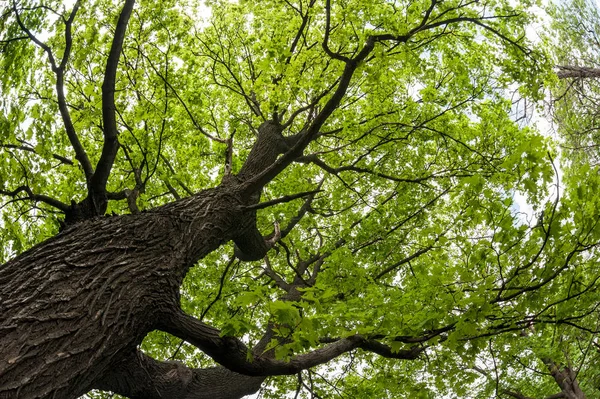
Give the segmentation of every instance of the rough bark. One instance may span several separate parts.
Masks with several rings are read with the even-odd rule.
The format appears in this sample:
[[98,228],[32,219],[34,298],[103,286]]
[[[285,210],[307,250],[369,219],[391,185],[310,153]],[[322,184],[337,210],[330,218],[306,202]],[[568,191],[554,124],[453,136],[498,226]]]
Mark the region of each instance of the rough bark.
[[236,399],[256,392],[261,386],[266,377],[252,377],[233,372],[223,367],[217,367],[202,369],[190,369],[178,362],[159,362],[139,352],[133,352],[123,359],[119,364],[98,383],[97,388],[101,389],[110,390],[131,399],[163,399],[167,398],[188,399]]
[[[289,362],[277,361],[267,354],[259,358],[269,337],[269,330],[254,352],[254,361],[247,361],[247,349],[239,340],[225,337],[194,319],[184,317],[179,306],[179,287],[186,273],[196,262],[228,241],[233,240],[240,260],[262,259],[269,247],[257,229],[254,205],[259,202],[262,188],[299,157],[341,102],[359,65],[366,60],[378,42],[388,41],[403,43],[418,32],[466,20],[454,19],[427,24],[427,15],[419,27],[404,36],[382,35],[369,37],[353,58],[331,55],[345,64],[334,91],[302,132],[293,137],[282,137],[283,127],[276,121],[263,122],[251,153],[237,176],[227,176],[219,186],[150,211],[123,216],[102,217],[107,199],[106,183],[118,146],[114,115],[114,81],[124,30],[134,0],[127,0],[120,16],[107,65],[103,93],[104,146],[95,172],[85,169],[89,187],[88,197],[81,203],[73,203],[66,213],[66,228],[58,235],[40,244],[0,267],[0,398],[37,398],[70,399],[96,388],[111,390],[133,398],[237,398],[257,390],[266,375],[289,374],[326,362],[347,351],[357,349],[367,350],[389,358],[414,359],[427,347],[420,346],[398,352],[378,342],[358,335],[332,340],[312,352],[296,356]],[[138,352],[136,348],[148,332],[157,328],[173,333],[194,344],[232,371],[221,367],[199,370],[190,369],[182,365],[154,360]]]
[[[179,310],[179,287],[188,269],[199,260],[227,241],[256,242],[261,234],[256,230],[254,213],[244,209],[259,200],[260,193],[249,196],[240,194],[240,179],[234,177],[217,187],[147,212],[131,215],[95,218],[70,226],[56,236],[40,244],[0,267],[0,395],[5,398],[74,398],[101,384],[101,379],[125,361],[124,354],[132,354],[145,335],[171,314]],[[255,250],[251,257],[264,256],[265,247]],[[272,150],[278,153],[281,149],[264,146],[261,155]],[[254,157],[249,157],[248,162],[252,165]],[[157,363],[156,368],[167,366]]]
[[179,286],[188,268],[201,258],[235,236],[240,229],[237,222],[244,219],[240,211],[241,200],[235,198],[235,189],[226,186],[204,192],[146,213],[135,215],[101,218],[81,223],[63,232],[4,265],[0,271],[1,300],[0,309],[3,319],[0,325],[0,353],[3,361],[0,365],[0,392],[21,398],[36,397],[73,397],[87,392],[98,377],[114,366],[113,361],[120,360],[118,354],[139,344],[146,333],[154,329],[157,322],[178,307]]
[[[261,125],[255,147],[239,175],[226,178],[219,186],[149,211],[130,215],[94,218],[73,225],[0,267],[0,398],[38,398],[73,399],[95,388],[109,390],[133,398],[159,398],[172,397],[192,399],[234,399],[256,391],[267,376],[293,374],[326,362],[351,350],[360,349],[397,359],[415,359],[427,346],[397,351],[372,339],[358,335],[330,340],[314,351],[298,355],[287,361],[276,360],[271,351],[264,350],[274,335],[269,328],[255,348],[248,348],[239,339],[221,336],[220,331],[182,312],[179,303],[179,288],[189,268],[224,243],[233,240],[241,258],[254,259],[264,256],[272,240],[263,238],[256,228],[255,204],[259,201],[261,186],[254,185],[257,191],[249,191],[247,181],[272,166],[280,153],[288,149],[279,127],[270,122]],[[193,344],[223,366],[209,369],[191,369],[179,363],[161,362],[140,353],[136,349],[146,334],[155,329],[166,331]]]

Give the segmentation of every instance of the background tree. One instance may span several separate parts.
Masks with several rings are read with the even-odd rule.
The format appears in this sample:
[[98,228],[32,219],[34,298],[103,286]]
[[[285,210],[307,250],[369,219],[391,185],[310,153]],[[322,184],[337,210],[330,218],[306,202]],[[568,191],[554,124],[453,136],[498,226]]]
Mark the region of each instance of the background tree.
[[[201,22],[202,6],[195,2],[77,2],[67,8],[60,2],[10,2],[1,15],[2,111],[0,124],[3,263],[0,272],[0,396],[74,398],[96,388],[133,398],[237,398],[265,387],[263,397],[280,397],[288,392],[298,397],[474,396],[569,397],[576,386],[590,393],[596,387],[591,363],[599,314],[594,292],[600,274],[594,257],[598,236],[595,188],[565,181],[566,191],[559,185],[551,141],[530,127],[521,127],[507,92],[519,85],[519,97],[541,100],[543,83],[552,81],[550,61],[526,39],[524,29],[532,20],[529,2],[481,1],[364,2],[360,1],[209,1],[210,18]],[[537,213],[528,221],[513,198],[524,194]]]

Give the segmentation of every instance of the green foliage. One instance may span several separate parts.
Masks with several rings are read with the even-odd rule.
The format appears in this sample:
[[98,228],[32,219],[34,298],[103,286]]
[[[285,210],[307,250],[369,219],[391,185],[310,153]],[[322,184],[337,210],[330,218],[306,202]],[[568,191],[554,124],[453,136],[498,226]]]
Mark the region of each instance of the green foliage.
[[[371,56],[359,66],[344,97],[299,161],[285,170],[264,188],[263,201],[321,188],[296,227],[269,252],[269,263],[234,261],[230,244],[209,255],[189,272],[181,288],[183,310],[220,329],[222,336],[236,336],[252,347],[270,327],[275,335],[265,349],[283,360],[319,347],[324,340],[359,335],[379,340],[397,354],[416,345],[429,346],[417,360],[393,360],[359,349],[294,377],[272,377],[267,382],[261,397],[281,397],[297,390],[299,396],[384,398],[499,397],[504,389],[539,398],[559,391],[542,359],[579,367],[579,384],[591,393],[598,387],[596,340],[598,317],[596,290],[600,274],[596,247],[600,239],[599,169],[584,157],[560,157],[561,147],[544,133],[515,121],[513,95],[532,102],[544,99],[546,85],[557,83],[543,45],[527,42],[525,28],[534,22],[533,2],[494,0],[471,2],[452,0],[418,2],[344,0],[332,2],[329,49],[351,58],[372,35],[413,35],[406,43],[378,42]],[[259,123],[277,113],[287,124],[284,135],[297,134],[325,105],[345,68],[343,63],[328,56],[324,49],[325,1],[211,0],[205,9],[198,1],[169,1],[138,3],[129,24],[118,71],[116,101],[120,148],[108,186],[111,194],[144,186],[136,205],[148,209],[219,184],[223,175],[228,138],[233,140],[233,172],[239,171],[254,142]],[[0,63],[5,72],[0,78],[0,189],[6,194],[25,184],[33,193],[47,195],[65,204],[85,198],[86,179],[66,134],[55,97],[56,78],[43,51],[29,39],[10,41],[22,35],[13,12],[0,16]],[[65,69],[65,91],[73,126],[94,165],[102,150],[102,87],[105,65],[119,9],[112,1],[83,1],[72,28],[73,49]],[[48,201],[26,201],[26,191],[14,197],[3,196],[0,263],[58,232],[61,215]],[[65,21],[49,9],[69,15],[59,1],[45,7],[22,12],[25,25],[46,43],[59,61],[65,51]],[[209,367],[215,364],[194,347],[156,331],[147,336],[141,349],[159,359],[177,359],[192,367]],[[267,236],[276,220],[284,227],[299,214],[304,198],[258,210],[258,226]],[[575,15],[557,6],[550,9],[559,26],[573,28]],[[570,30],[558,43],[584,49],[586,37]],[[428,11],[433,21],[458,20],[420,31],[419,25]],[[110,201],[108,212],[128,213],[127,201]],[[401,338],[426,336],[445,327],[449,329],[416,343]],[[297,287],[287,293],[274,276]],[[590,16],[597,16],[581,2],[573,2]],[[519,212],[526,204],[534,211]]]

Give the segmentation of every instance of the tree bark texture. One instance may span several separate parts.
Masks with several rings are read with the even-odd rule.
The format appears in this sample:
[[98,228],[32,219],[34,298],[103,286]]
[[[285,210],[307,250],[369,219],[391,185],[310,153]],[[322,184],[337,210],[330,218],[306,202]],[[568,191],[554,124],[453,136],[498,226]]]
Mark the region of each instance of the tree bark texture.
[[[208,397],[197,394],[190,396],[169,394],[190,384],[201,386],[211,385],[214,392],[204,389],[203,393],[214,398],[239,397],[257,390],[264,377],[246,377],[221,368],[194,371],[172,364],[158,362],[135,351],[144,336],[179,310],[179,287],[188,270],[200,259],[230,240],[234,240],[243,255],[248,250],[250,260],[265,255],[264,241],[256,228],[254,211],[245,210],[247,206],[259,202],[260,188],[250,195],[241,177],[233,176],[217,187],[149,211],[131,215],[95,218],[73,225],[0,267],[0,398],[75,398],[94,388],[106,387],[108,380],[132,397]],[[262,148],[248,158],[244,169],[249,176],[276,159],[283,147],[269,145],[272,131],[265,140],[260,135],[256,145]],[[159,387],[150,392],[131,391],[124,382],[119,385],[119,376],[113,370],[127,370],[135,378],[142,379],[134,386]],[[153,372],[159,373],[153,384],[143,383]],[[180,382],[169,389],[169,381],[160,381],[158,376]],[[257,248],[251,246],[258,242],[263,246]],[[264,123],[259,132],[270,126]]]

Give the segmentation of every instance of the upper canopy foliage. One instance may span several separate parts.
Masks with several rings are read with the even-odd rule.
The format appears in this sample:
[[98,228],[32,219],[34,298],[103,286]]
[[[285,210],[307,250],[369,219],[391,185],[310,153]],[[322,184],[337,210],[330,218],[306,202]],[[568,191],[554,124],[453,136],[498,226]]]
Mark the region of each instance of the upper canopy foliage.
[[[341,99],[302,154],[263,188],[263,202],[302,192],[318,192],[258,210],[258,228],[268,235],[277,220],[284,234],[264,261],[247,263],[234,260],[232,245],[219,248],[190,271],[181,290],[183,310],[252,345],[270,328],[277,334],[270,344],[279,358],[289,358],[335,339],[357,334],[379,340],[396,354],[403,350],[421,355],[415,360],[386,359],[373,352],[358,350],[295,377],[273,377],[262,396],[275,398],[295,390],[305,397],[405,397],[485,397],[518,394],[539,398],[561,391],[548,368],[578,370],[577,379],[584,392],[598,392],[596,337],[599,318],[596,288],[600,273],[596,247],[600,241],[598,183],[596,169],[584,161],[560,178],[558,146],[523,115],[522,103],[544,99],[544,89],[555,83],[552,60],[541,46],[527,40],[526,28],[535,20],[531,1],[256,0],[224,1],[141,1],[133,7],[116,72],[115,107],[119,149],[111,165],[103,155],[111,125],[103,115],[103,90],[111,47],[122,6],[104,0],[79,2],[66,8],[62,1],[13,1],[0,16],[0,61],[4,72],[0,77],[0,191],[3,200],[0,263],[57,233],[64,213],[91,195],[103,167],[109,166],[104,192],[108,213],[122,214],[152,208],[219,184],[230,167],[237,174],[255,141],[259,125],[269,119],[283,125],[286,138],[303,132],[322,114],[346,78],[348,64],[356,68]],[[197,368],[212,362],[193,347],[161,332],[148,336],[142,348],[156,358],[175,358]],[[373,50],[359,58],[369,44]]]

